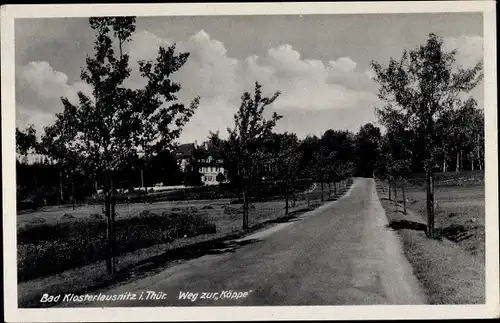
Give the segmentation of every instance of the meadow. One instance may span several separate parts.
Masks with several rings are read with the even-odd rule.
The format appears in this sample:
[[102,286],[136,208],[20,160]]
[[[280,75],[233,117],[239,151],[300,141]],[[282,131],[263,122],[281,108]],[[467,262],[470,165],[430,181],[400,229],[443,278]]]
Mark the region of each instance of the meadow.
[[[285,215],[285,202],[282,195],[270,201],[250,203],[250,229],[245,231],[241,230],[242,222],[241,205],[234,200],[216,200],[139,203],[117,206],[118,218],[136,223],[143,223],[149,219],[155,224],[168,218],[173,219],[191,218],[198,224],[194,228],[184,225],[184,230],[190,230],[193,234],[185,236],[180,232],[170,231],[169,237],[161,242],[160,233],[157,240],[151,239],[148,246],[137,244],[135,248],[122,248],[122,253],[117,256],[117,275],[111,276],[106,274],[104,260],[93,260],[63,269],[47,254],[43,255],[45,243],[38,243],[37,250],[38,254],[32,250],[23,252],[27,245],[18,240],[18,269],[19,273],[18,286],[18,302],[21,307],[39,307],[39,297],[43,292],[63,293],[69,290],[73,292],[86,292],[145,275],[151,270],[157,270],[184,260],[211,252],[214,244],[257,231],[291,219],[339,197],[349,188],[352,180],[345,181],[335,195],[332,188],[330,196],[326,183],[323,191],[324,201],[321,201],[321,190],[319,184],[314,184],[301,194],[297,195],[296,204],[290,199],[289,215]],[[89,218],[89,213],[100,209],[97,205],[79,206],[74,211],[69,207],[20,214],[24,219],[24,223],[19,223],[18,236],[23,236],[23,230],[40,226],[58,227],[63,223],[76,225],[80,228],[79,232],[96,232],[88,229],[93,227],[90,223],[104,223],[103,219]],[[80,244],[75,244],[75,254],[62,253],[64,259],[77,256],[83,250]],[[50,271],[43,272],[36,268],[36,263],[47,263]],[[45,222],[30,222],[30,215],[35,218],[47,218]],[[72,237],[80,242],[85,233]],[[143,230],[141,231],[167,232],[159,228],[155,230]],[[67,242],[58,239],[58,244],[68,246]],[[22,276],[21,272],[25,274],[31,270],[34,274]],[[137,238],[142,238],[135,233],[133,241],[137,242]],[[104,241],[100,241],[96,246],[104,246]],[[71,217],[63,217],[64,213],[73,215]],[[38,261],[33,262],[33,257],[37,257]],[[130,228],[126,232],[133,233]]]
[[480,304],[485,302],[485,196],[484,173],[480,171],[473,172],[441,173],[436,174],[435,187],[435,217],[436,239],[426,238],[426,201],[425,180],[422,175],[414,175],[405,186],[407,214],[403,213],[401,182],[396,195],[389,198],[387,182],[377,181],[377,190],[389,221],[389,227],[396,231],[401,238],[404,251],[406,256],[414,268],[414,272],[428,296],[429,304]]

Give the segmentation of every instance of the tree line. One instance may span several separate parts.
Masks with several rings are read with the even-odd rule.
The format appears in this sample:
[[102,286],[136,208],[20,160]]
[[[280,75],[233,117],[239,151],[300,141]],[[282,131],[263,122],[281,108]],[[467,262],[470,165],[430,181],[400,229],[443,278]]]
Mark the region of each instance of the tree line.
[[[424,170],[428,179],[428,199],[433,200],[432,175],[438,162],[443,163],[446,172],[456,155],[458,171],[467,168],[483,168],[484,150],[480,147],[485,134],[477,129],[485,123],[473,99],[462,101],[459,93],[469,91],[479,82],[481,67],[480,63],[472,69],[454,68],[454,52],[446,53],[442,52],[442,40],[431,34],[428,42],[415,50],[404,53],[400,61],[391,59],[388,68],[372,62],[380,88],[379,98],[387,104],[377,111],[380,123],[385,127],[385,133],[374,124],[366,124],[356,133],[345,130],[327,130],[320,137],[312,136],[300,139],[294,133],[275,133],[274,129],[282,116],[274,112],[267,118],[265,113],[280,96],[280,91],[266,97],[260,84],[256,82],[253,91],[244,93],[232,127],[227,129],[229,136],[223,140],[217,131],[209,136],[211,145],[221,151],[230,183],[240,188],[243,204],[242,226],[248,228],[250,189],[256,182],[267,180],[278,181],[285,184],[286,208],[288,212],[289,187],[298,180],[305,179],[328,185],[329,191],[337,189],[336,183],[353,176],[377,176],[393,180]],[[16,129],[16,146],[19,154],[26,155],[31,151],[43,156],[44,161],[38,165],[82,181],[80,188],[95,186],[97,182],[102,183],[107,224],[108,252],[107,270],[111,273],[115,272],[114,251],[115,195],[117,186],[134,185],[133,181],[127,183],[127,175],[141,169],[162,169],[156,175],[172,178],[175,161],[163,162],[169,159],[183,128],[197,109],[200,98],[196,96],[187,107],[176,98],[181,86],[170,78],[187,62],[190,53],[177,53],[175,43],[166,48],[159,47],[156,60],[138,62],[139,70],[146,84],[143,88],[133,89],[124,86],[124,81],[130,76],[129,57],[122,46],[130,41],[135,28],[135,17],[92,17],[88,21],[95,34],[94,55],[86,57],[86,64],[81,73],[82,80],[93,87],[93,97],[78,92],[79,104],[72,104],[67,98],[62,98],[64,110],[56,115],[56,121],[45,129],[39,141],[32,126],[23,131]],[[47,176],[47,182],[53,185],[58,176]]]
[[411,50],[405,50],[399,59],[391,58],[387,67],[372,61],[372,67],[376,74],[375,80],[379,85],[379,99],[386,104],[376,110],[379,120],[386,128],[386,134],[381,140],[377,165],[377,176],[389,180],[389,183],[396,181],[405,181],[411,173],[424,172],[426,177],[427,225],[427,236],[434,237],[434,173],[439,170],[446,172],[454,161],[456,171],[467,169],[484,169],[484,116],[482,110],[478,109],[476,100],[468,95],[483,78],[482,61],[467,69],[456,62],[456,49],[448,52],[443,49],[443,39],[431,33],[425,43]]

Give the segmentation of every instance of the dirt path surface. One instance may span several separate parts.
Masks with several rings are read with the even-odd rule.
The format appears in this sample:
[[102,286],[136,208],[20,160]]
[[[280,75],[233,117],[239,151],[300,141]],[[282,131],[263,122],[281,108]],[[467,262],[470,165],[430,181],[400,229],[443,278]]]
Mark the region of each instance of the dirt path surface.
[[[211,254],[189,261],[148,277],[101,293],[121,300],[114,301],[74,302],[66,301],[60,306],[166,306],[299,305],[425,304],[426,300],[420,289],[409,264],[404,256],[395,233],[386,228],[387,220],[375,190],[374,180],[370,179],[356,179],[348,193],[338,201],[331,202],[294,220],[242,239],[230,242],[227,247]],[[99,297],[99,291],[91,294]],[[180,300],[181,293],[186,297]]]

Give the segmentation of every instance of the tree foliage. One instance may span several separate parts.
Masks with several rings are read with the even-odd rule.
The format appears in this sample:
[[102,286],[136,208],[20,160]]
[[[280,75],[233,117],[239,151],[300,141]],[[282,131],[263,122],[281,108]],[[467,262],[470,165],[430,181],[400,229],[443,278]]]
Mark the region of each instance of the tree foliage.
[[125,81],[130,77],[129,56],[124,50],[124,44],[130,41],[135,28],[135,17],[91,17],[88,22],[95,33],[94,55],[86,57],[86,65],[81,72],[81,78],[93,88],[92,96],[78,92],[78,104],[73,104],[66,98],[61,99],[64,107],[63,111],[57,114],[55,123],[45,128],[45,134],[42,140],[44,152],[57,161],[70,166],[75,171],[96,177],[104,175],[104,184],[106,215],[111,222],[108,229],[112,230],[112,224],[114,220],[113,192],[112,183],[117,171],[126,166],[134,156],[148,158],[162,151],[172,149],[183,128],[193,114],[199,102],[199,98],[195,98],[188,107],[178,101],[177,94],[181,87],[171,80],[171,76],[186,63],[190,53],[176,53],[175,43],[167,48],[160,47],[155,61],[139,61],[139,71],[147,84],[142,88],[133,89],[126,87]]
[[[443,39],[431,33],[426,43],[412,50],[403,52],[402,57],[398,60],[391,58],[387,68],[376,62],[371,64],[376,75],[375,79],[379,86],[379,97],[386,105],[376,110],[381,123],[389,129],[397,129],[397,133],[408,133],[412,138],[412,144],[418,148],[417,154],[423,162],[423,166],[427,176],[427,190],[428,236],[433,237],[434,233],[434,210],[433,173],[440,150],[439,139],[439,124],[437,120],[442,117],[446,117],[448,112],[464,106],[470,106],[475,104],[474,98],[463,99],[463,93],[469,93],[482,79],[482,61],[471,68],[464,68],[456,64],[456,50],[449,52],[443,51]],[[398,141],[389,145],[400,145]],[[390,147],[393,152],[398,149]]]
[[23,131],[16,127],[15,139],[16,143],[16,153],[22,156],[27,156],[31,152],[36,152],[38,149],[38,143],[37,139],[36,132],[34,125],[30,125]]

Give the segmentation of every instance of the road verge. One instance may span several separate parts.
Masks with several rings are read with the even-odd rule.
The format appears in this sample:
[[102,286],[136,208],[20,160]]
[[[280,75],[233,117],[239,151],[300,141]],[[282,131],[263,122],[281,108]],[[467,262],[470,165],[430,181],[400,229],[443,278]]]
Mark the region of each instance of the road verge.
[[383,197],[381,182],[377,181],[377,192],[389,222],[389,227],[396,231],[402,242],[403,249],[406,257],[412,266],[415,274],[427,296],[428,304],[485,304],[485,274],[484,261],[469,253],[458,245],[444,238],[438,239],[430,239],[425,236],[426,225],[424,219],[410,209],[404,215],[400,205]]
[[259,223],[244,231],[240,230],[228,233],[207,234],[185,239],[176,240],[171,243],[157,245],[142,249],[117,257],[121,269],[113,276],[107,275],[103,270],[106,262],[103,261],[69,270],[59,274],[29,281],[18,284],[18,308],[30,308],[49,307],[55,304],[42,304],[38,301],[45,292],[52,295],[68,293],[81,294],[109,288],[127,282],[136,280],[182,262],[208,254],[224,252],[226,244],[229,241],[242,238],[277,225],[287,222],[334,200],[342,197],[350,188],[352,181],[348,185],[333,198],[322,203],[313,203],[309,206],[298,207],[287,215]]

